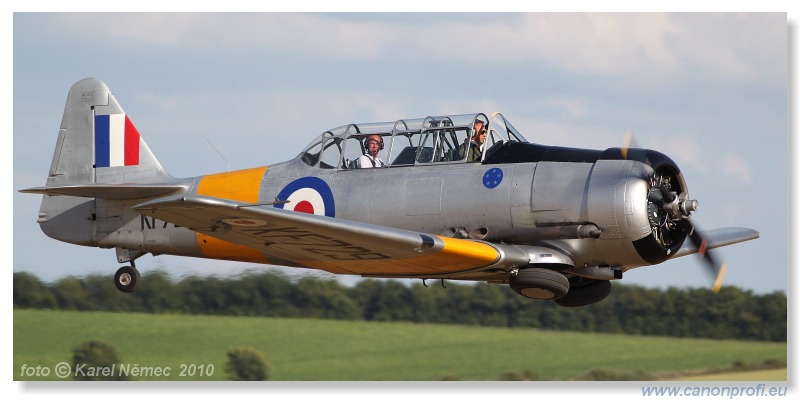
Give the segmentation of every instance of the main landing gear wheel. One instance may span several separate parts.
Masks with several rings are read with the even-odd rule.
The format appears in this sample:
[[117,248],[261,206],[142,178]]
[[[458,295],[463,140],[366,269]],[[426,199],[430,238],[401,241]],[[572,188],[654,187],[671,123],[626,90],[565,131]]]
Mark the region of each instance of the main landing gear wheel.
[[140,281],[140,275],[137,269],[132,266],[123,266],[117,270],[114,279],[115,284],[117,289],[122,292],[129,293],[135,291]]
[[526,297],[535,299],[544,300],[557,299],[563,297],[568,293],[570,285],[568,279],[561,273],[550,269],[540,268],[527,268],[521,270],[515,275],[510,276],[509,284],[512,289],[519,294]]
[[607,297],[610,293],[612,288],[611,284],[609,280],[596,280],[587,284],[581,285],[572,285],[568,293],[563,297],[555,300],[555,303],[561,306],[568,307],[577,307],[592,304],[600,301]]

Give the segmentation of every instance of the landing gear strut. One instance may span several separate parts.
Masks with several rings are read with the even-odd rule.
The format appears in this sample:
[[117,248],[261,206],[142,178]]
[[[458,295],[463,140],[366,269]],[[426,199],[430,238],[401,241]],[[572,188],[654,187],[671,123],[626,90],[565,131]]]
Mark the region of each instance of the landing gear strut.
[[134,260],[142,256],[147,252],[141,250],[129,249],[117,246],[116,251],[117,259],[118,263],[122,263],[129,262],[130,266],[124,266],[119,268],[115,274],[114,281],[116,288],[120,291],[126,293],[130,293],[136,290],[140,282],[140,274],[135,265]]
[[120,291],[126,293],[130,293],[136,290],[140,281],[140,276],[139,272],[131,261],[131,266],[123,266],[118,269],[114,277],[115,286]]

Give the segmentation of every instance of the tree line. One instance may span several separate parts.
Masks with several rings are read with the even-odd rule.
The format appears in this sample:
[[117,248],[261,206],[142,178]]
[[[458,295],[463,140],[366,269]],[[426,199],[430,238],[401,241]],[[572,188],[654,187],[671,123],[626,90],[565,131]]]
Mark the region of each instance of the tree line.
[[140,287],[135,293],[125,294],[116,290],[111,276],[66,277],[53,283],[44,283],[31,273],[15,272],[13,278],[13,302],[15,308],[56,309],[86,311],[102,311],[317,318],[346,320],[393,321],[509,327],[524,327],[556,330],[687,337],[785,342],[787,338],[787,299],[784,292],[775,292],[762,295],[730,286],[723,287],[718,295],[707,289],[681,288],[655,289],[616,283],[610,296],[599,303],[577,308],[561,307],[550,301],[537,301],[522,297],[505,286],[478,283],[446,282],[444,288],[437,282],[405,284],[399,281],[366,279],[348,287],[333,279],[310,277],[292,279],[279,273],[266,271],[254,272],[231,278],[189,276],[176,281],[163,271],[144,273]]

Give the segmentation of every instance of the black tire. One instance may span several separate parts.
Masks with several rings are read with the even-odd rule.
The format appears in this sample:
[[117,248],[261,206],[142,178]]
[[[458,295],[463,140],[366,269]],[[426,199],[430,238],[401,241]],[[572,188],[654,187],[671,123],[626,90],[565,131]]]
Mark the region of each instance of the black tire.
[[568,279],[561,273],[550,269],[540,268],[528,268],[519,270],[516,275],[512,275],[509,280],[509,284],[512,290],[525,297],[542,300],[556,299],[565,296],[568,292],[570,287]]
[[596,303],[604,299],[610,294],[612,287],[610,280],[597,280],[587,284],[578,286],[572,286],[567,294],[563,297],[555,300],[555,303],[561,306],[568,307],[578,307]]
[[140,275],[137,269],[131,266],[124,266],[118,269],[114,277],[115,286],[120,291],[126,293],[134,292],[138,287],[140,280]]

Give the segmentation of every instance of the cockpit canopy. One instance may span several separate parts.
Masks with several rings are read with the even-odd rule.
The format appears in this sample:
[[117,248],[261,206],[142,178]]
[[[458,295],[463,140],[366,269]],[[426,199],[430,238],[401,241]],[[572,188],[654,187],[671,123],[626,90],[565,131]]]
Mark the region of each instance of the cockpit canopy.
[[[449,116],[430,116],[426,118],[402,119],[395,122],[363,123],[341,126],[324,132],[306,147],[299,157],[302,161],[311,166],[318,166],[323,169],[350,169],[375,166],[375,160],[371,158],[372,166],[362,166],[368,148],[367,138],[375,139],[374,135],[380,136],[378,158],[382,164],[376,165],[390,167],[432,164],[478,162],[483,161],[489,149],[505,142],[528,142],[500,113],[493,113],[490,119],[483,113]],[[480,144],[481,133],[485,131],[485,140]]]

